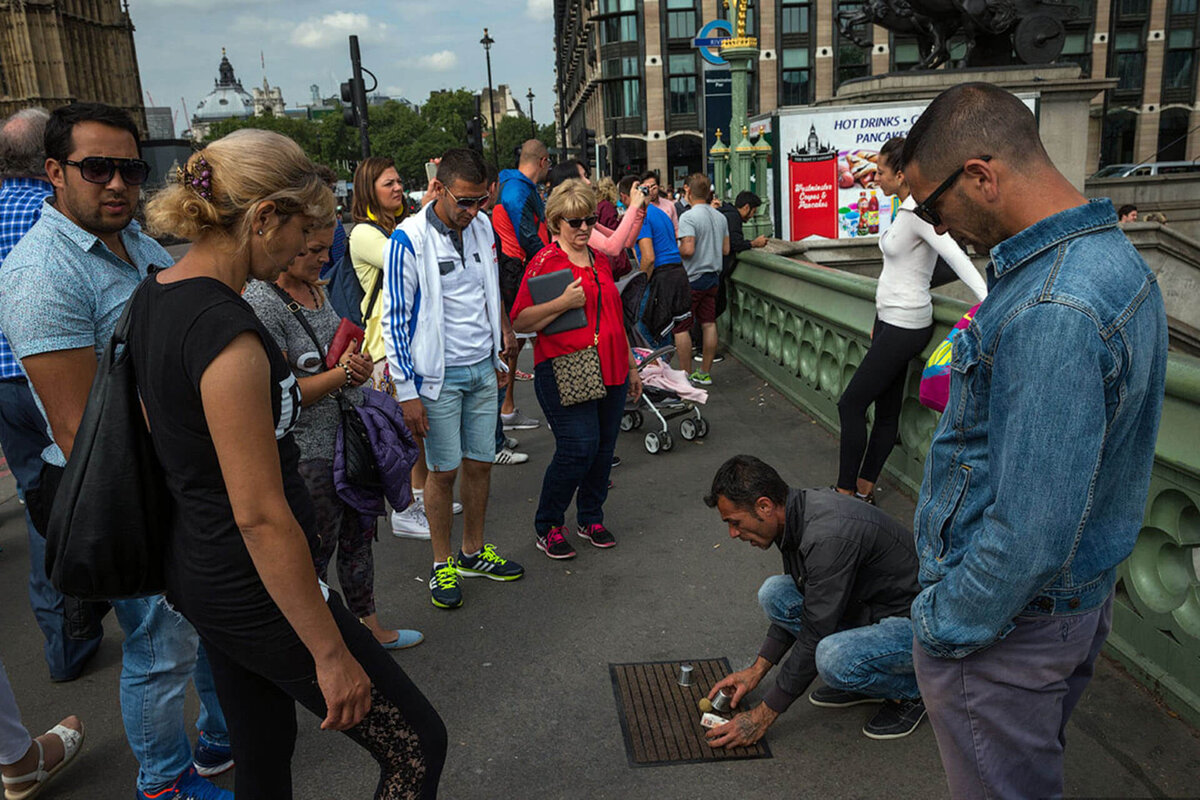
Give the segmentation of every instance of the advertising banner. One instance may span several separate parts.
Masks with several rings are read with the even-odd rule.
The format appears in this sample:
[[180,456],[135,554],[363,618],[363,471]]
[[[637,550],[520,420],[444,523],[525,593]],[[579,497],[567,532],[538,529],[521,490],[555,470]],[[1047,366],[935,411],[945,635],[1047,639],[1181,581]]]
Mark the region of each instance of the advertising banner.
[[[896,103],[828,108],[780,109],[773,134],[779,144],[781,175],[787,176],[787,182],[777,194],[784,208],[782,239],[796,241],[815,235],[830,238],[877,236],[887,231],[899,208],[899,198],[885,196],[876,183],[879,149],[889,138],[906,135],[925,108],[925,104]],[[1036,99],[1030,96],[1021,98],[1036,114]]]

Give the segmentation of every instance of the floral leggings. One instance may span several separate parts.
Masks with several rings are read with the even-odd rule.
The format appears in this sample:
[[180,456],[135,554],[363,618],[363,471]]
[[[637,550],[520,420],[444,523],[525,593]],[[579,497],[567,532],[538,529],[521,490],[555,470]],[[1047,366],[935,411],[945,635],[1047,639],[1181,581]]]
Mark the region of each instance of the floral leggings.
[[336,550],[338,580],[348,608],[359,619],[375,614],[373,549],[374,525],[364,526],[360,516],[338,497],[334,483],[332,462],[324,460],[300,461],[299,472],[306,485],[314,506],[320,542],[314,561],[318,577],[326,583],[329,566]]

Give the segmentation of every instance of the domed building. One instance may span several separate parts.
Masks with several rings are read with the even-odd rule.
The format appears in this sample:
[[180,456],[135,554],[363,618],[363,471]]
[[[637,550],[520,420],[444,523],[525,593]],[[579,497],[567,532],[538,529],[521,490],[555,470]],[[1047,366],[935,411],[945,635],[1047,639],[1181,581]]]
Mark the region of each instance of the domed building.
[[197,141],[206,138],[210,127],[213,123],[229,119],[244,119],[255,115],[255,99],[244,89],[240,80],[236,78],[233,67],[222,47],[222,57],[219,67],[219,78],[214,81],[214,89],[199,102],[192,118],[192,138]]

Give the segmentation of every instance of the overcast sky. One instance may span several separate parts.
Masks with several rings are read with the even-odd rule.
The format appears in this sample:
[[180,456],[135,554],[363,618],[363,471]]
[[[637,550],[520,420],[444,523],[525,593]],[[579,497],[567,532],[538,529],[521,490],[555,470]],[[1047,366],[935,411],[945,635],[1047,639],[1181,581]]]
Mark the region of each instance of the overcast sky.
[[280,86],[288,108],[309,104],[310,84],[319,84],[323,96],[338,95],[338,85],[350,76],[348,35],[358,35],[364,65],[378,75],[381,93],[422,104],[433,89],[466,87],[476,91],[488,85],[484,51],[479,42],[485,25],[496,42],[492,48],[493,83],[510,85],[524,108],[529,87],[534,90],[534,116],[540,122],[550,122],[554,99],[552,0],[342,0],[339,4],[309,0],[129,0],[142,85],[147,105],[168,106],[177,111],[176,134],[189,127],[181,110],[181,97],[192,114],[199,100],[212,89],[223,47],[247,91],[261,84],[265,72],[272,86]]

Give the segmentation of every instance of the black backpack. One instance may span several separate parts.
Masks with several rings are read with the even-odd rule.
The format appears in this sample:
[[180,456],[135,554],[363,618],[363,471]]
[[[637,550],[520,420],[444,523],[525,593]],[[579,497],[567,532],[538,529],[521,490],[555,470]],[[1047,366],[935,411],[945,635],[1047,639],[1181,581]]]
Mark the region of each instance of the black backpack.
[[[341,262],[334,267],[328,277],[327,293],[330,304],[339,315],[361,328],[366,328],[362,305],[365,293],[356,273],[351,255],[351,248],[347,239],[347,245]],[[372,288],[370,301],[367,310],[367,319],[373,313],[382,285],[382,272]],[[372,222],[360,223],[371,225],[387,236],[387,230]]]

